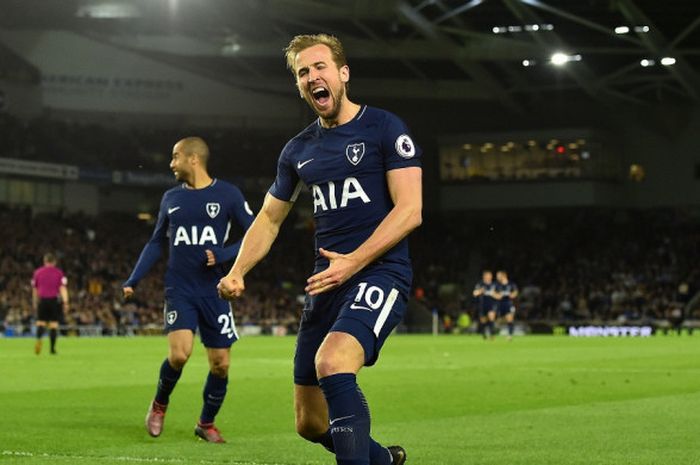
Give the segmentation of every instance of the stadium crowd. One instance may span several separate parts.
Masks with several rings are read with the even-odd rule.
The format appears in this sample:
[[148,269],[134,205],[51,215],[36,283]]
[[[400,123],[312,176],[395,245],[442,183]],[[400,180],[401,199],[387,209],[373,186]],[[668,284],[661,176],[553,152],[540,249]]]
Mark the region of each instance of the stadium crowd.
[[[66,272],[71,299],[70,308],[63,324],[77,331],[83,328],[98,328],[102,334],[125,334],[135,329],[142,332],[158,332],[162,326],[163,289],[162,278],[165,268],[165,259],[161,260],[139,285],[134,299],[126,302],[122,299],[122,287],[153,227],[130,216],[115,214],[97,216],[47,214],[33,215],[29,209],[0,208],[0,225],[6,232],[0,260],[0,322],[5,326],[20,326],[22,332],[30,332],[33,317],[30,282],[33,270],[38,266],[44,253],[52,250],[59,258],[58,266]],[[272,331],[277,325],[295,331],[301,304],[297,298],[304,274],[297,270],[311,270],[309,247],[300,248],[300,234],[310,239],[310,235],[289,227],[286,244],[296,244],[289,247],[276,246],[267,260],[269,264],[250,276],[248,294],[234,306],[238,326],[254,324],[262,326],[264,331]]]
[[426,221],[413,250],[417,260],[428,264],[417,268],[417,284],[424,287],[426,298],[441,303],[440,287],[449,282],[460,284],[463,300],[460,306],[451,308],[454,317],[459,310],[472,305],[470,293],[480,269],[506,269],[519,286],[518,318],[528,320],[577,321],[632,321],[665,319],[673,312],[683,308],[700,288],[700,267],[695,259],[700,251],[700,231],[696,212],[677,209],[645,210],[582,209],[577,211],[517,214],[503,218],[461,220],[457,218],[449,218],[433,223]]
[[[508,269],[520,288],[517,319],[533,321],[633,321],[663,319],[689,301],[699,288],[699,269],[694,257],[700,256],[700,230],[692,213],[676,210],[632,211],[624,210],[582,210],[575,213],[553,213],[495,219],[428,218],[411,240],[415,266],[414,301],[457,318],[463,310],[474,311],[470,292],[481,268]],[[0,225],[5,232],[0,263],[0,322],[30,329],[32,318],[30,278],[45,251],[57,253],[60,267],[67,273],[72,300],[65,324],[74,328],[97,327],[105,334],[123,334],[135,328],[140,331],[161,331],[164,259],[138,287],[135,300],[124,303],[120,290],[153,226],[128,215],[114,214],[96,216],[48,214],[33,215],[29,209],[1,208]],[[312,267],[312,229],[305,223],[291,217],[269,257],[247,279],[248,291],[234,306],[237,325],[257,325],[268,333],[279,327],[294,332],[303,303],[303,283]],[[458,290],[445,297],[444,289]]]

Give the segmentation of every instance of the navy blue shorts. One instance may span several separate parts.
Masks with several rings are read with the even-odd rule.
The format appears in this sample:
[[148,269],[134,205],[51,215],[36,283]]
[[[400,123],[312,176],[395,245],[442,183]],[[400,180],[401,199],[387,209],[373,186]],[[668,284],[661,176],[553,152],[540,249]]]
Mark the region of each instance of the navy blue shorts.
[[368,270],[362,271],[336,290],[311,297],[307,295],[298,335],[294,363],[294,380],[296,385],[318,385],[315,366],[315,356],[321,344],[329,332],[343,332],[354,336],[362,345],[365,355],[365,366],[371,366],[378,360],[380,350],[389,335],[403,318],[406,309],[411,277],[409,270],[404,277],[379,265]]
[[479,305],[479,316],[482,317],[487,317],[490,312],[495,312],[496,310],[496,306],[495,304],[493,305]]
[[194,333],[198,327],[203,345],[208,348],[228,348],[239,338],[236,329],[231,304],[217,296],[206,297],[192,296],[166,296],[164,311],[165,333],[176,330],[189,329]]
[[509,314],[514,314],[516,310],[516,309],[513,303],[509,302],[505,303],[500,303],[498,307],[498,317],[504,317],[508,315]]

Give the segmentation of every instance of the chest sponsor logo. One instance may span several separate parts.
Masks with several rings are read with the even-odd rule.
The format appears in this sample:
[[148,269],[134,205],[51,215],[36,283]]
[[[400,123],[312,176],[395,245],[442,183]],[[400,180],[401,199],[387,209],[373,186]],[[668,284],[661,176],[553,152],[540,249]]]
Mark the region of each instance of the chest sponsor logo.
[[406,158],[412,158],[416,153],[414,144],[411,138],[406,134],[401,134],[397,139],[395,143],[395,147],[396,151],[401,157]]
[[342,187],[338,186],[332,181],[325,184],[317,185],[315,184],[311,185],[311,189],[314,203],[314,214],[320,211],[334,210],[347,207],[350,201],[354,199],[359,199],[365,204],[370,203],[371,200],[364,190],[359,181],[353,177],[344,179]]
[[206,204],[206,211],[209,216],[213,219],[214,218],[219,214],[221,207],[219,203],[213,202],[211,202]]
[[174,206],[176,207],[171,207],[167,209],[168,214],[172,214],[173,213],[181,208],[180,206]]
[[346,156],[349,161],[354,165],[358,165],[365,153],[365,145],[363,141],[362,143],[350,144],[346,147]]
[[190,245],[205,245],[207,244],[218,245],[218,243],[214,229],[210,225],[205,226],[200,230],[197,225],[192,225],[189,230],[184,226],[179,226],[175,232],[175,236],[173,240],[173,246],[177,246],[181,244]]

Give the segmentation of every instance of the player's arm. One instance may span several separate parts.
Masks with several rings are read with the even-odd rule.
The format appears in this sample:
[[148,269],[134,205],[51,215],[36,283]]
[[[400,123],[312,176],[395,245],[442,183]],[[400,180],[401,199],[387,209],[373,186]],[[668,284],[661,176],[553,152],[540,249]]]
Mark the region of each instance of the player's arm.
[[32,307],[35,312],[37,311],[38,307],[38,301],[39,301],[37,289],[33,284],[32,289]]
[[484,288],[479,282],[475,287],[472,294],[473,294],[474,297],[478,297],[482,295],[484,292]]
[[69,306],[69,295],[67,287],[67,284],[64,282],[59,289],[60,294],[64,311],[64,312],[68,310]]
[[163,248],[167,240],[166,234],[167,230],[168,219],[164,203],[162,200],[158,217],[154,231],[151,237],[144,247],[130,276],[123,284],[123,294],[126,299],[130,298],[134,293],[134,288],[160,258],[163,252]]
[[[243,240],[239,240],[231,244],[223,247],[213,247],[205,251],[207,260],[207,266],[213,266],[217,264],[233,260],[237,255]],[[237,222],[244,232],[249,229],[254,219],[253,213],[242,195],[239,191],[237,194],[238,198],[234,206],[230,215]]]
[[237,258],[228,274],[220,280],[218,287],[220,296],[226,299],[232,299],[240,296],[244,290],[244,277],[255,265],[267,255],[278,234],[281,225],[291,209],[293,202],[280,200],[268,193],[265,198],[262,208],[243,237]]
[[510,293],[510,298],[514,300],[515,299],[517,298],[519,294],[519,290],[517,286],[514,285]]
[[415,166],[389,170],[386,175],[390,195],[394,204],[392,209],[366,241],[350,254],[341,254],[320,249],[320,253],[330,260],[330,264],[328,268],[310,277],[307,281],[306,291],[312,296],[332,289],[340,285],[360,270],[380,257],[422,223],[422,168]]

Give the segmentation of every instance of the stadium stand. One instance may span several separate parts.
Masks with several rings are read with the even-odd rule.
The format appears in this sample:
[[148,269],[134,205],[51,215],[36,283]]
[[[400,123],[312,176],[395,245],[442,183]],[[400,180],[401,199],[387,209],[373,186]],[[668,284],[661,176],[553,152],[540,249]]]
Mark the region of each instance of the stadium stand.
[[[30,281],[33,268],[46,250],[55,251],[69,280],[69,289],[72,295],[70,311],[63,323],[64,331],[77,334],[122,334],[160,332],[162,325],[162,278],[165,262],[161,261],[138,287],[136,297],[132,302],[123,302],[121,298],[122,285],[153,227],[131,216],[112,214],[92,218],[82,215],[44,214],[33,216],[30,210],[2,208],[0,212],[0,225],[7,232],[2,248],[2,258],[0,262],[0,320],[5,328],[12,328],[13,332],[26,333],[31,330],[31,294]],[[266,266],[250,276],[249,292],[236,306],[236,317],[238,326],[255,325],[263,332],[295,330],[301,305],[297,299],[303,279],[301,270],[312,270],[307,248],[298,246],[310,240],[310,233],[291,229],[283,235],[288,239],[274,248]],[[124,242],[125,237],[136,239]]]
[[[544,213],[519,219],[475,220],[460,224],[452,218],[431,218],[411,241],[416,271],[414,303],[435,310],[455,322],[463,310],[473,311],[469,292],[473,278],[468,263],[476,270],[486,267],[509,269],[521,288],[518,318],[532,323],[543,321],[559,324],[582,322],[652,323],[662,326],[677,316],[677,309],[684,309],[700,287],[700,272],[693,258],[699,255],[700,234],[690,212],[679,210],[582,210],[575,213]],[[121,302],[121,286],[150,232],[152,226],[130,216],[118,214],[96,216],[48,214],[32,215],[30,209],[0,209],[0,225],[6,233],[0,264],[0,317],[6,326],[27,332],[31,329],[30,274],[46,250],[56,251],[69,279],[69,287],[73,300],[63,328],[76,333],[128,334],[161,331],[163,260],[140,285],[134,302]],[[269,256],[247,280],[248,292],[235,306],[238,327],[253,326],[263,333],[295,331],[303,300],[302,284],[311,265],[312,230],[292,217]],[[681,314],[684,320],[698,318],[698,311]],[[595,227],[602,222],[614,226],[603,230]],[[124,242],[124,236],[136,239]]]

